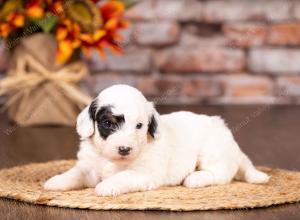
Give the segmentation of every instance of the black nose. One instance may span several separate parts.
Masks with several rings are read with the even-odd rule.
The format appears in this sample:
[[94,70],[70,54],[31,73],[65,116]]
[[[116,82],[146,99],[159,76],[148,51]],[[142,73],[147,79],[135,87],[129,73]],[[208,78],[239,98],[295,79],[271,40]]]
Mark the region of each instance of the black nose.
[[131,150],[131,148],[130,147],[120,146],[118,149],[118,153],[123,156],[129,155]]

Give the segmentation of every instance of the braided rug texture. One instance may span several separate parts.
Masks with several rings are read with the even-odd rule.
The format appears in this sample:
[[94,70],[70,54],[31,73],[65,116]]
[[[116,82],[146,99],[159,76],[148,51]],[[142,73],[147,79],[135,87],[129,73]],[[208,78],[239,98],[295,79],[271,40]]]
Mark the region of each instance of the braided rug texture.
[[268,184],[258,185],[241,182],[234,182],[230,184],[191,189],[180,186],[176,187],[164,187],[157,190],[144,192],[130,193],[115,197],[102,197],[96,196],[93,189],[78,190],[63,192],[49,192],[42,189],[43,182],[50,177],[65,171],[74,165],[75,161],[71,160],[57,161],[43,163],[38,163],[6,169],[0,170],[0,197],[13,199],[30,203],[69,208],[89,209],[98,210],[165,210],[182,211],[205,210],[232,209],[263,207],[279,204],[291,203],[300,201],[300,172],[296,172],[278,169],[273,169],[264,167],[258,168],[272,176]]

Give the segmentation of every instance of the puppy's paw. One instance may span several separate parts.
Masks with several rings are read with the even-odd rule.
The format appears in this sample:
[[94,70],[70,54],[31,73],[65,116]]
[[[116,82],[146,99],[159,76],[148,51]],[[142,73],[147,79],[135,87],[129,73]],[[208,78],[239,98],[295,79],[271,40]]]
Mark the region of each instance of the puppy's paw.
[[45,182],[44,187],[45,190],[54,191],[65,191],[73,189],[74,183],[70,182],[73,181],[69,179],[62,175],[56,175]]
[[202,171],[198,171],[198,172],[191,173],[190,175],[186,177],[183,183],[184,186],[190,188],[195,188],[207,186],[212,184],[211,180],[211,176],[207,173]]
[[190,176],[186,178],[183,183],[184,186],[190,188],[194,188],[201,187],[205,186],[205,185],[202,180],[196,177],[190,177]]
[[95,189],[97,195],[102,196],[116,196],[127,192],[127,190],[119,184],[112,182],[114,181],[104,180],[97,185]]
[[267,183],[269,181],[270,177],[271,176],[269,176],[265,173],[258,170],[252,170],[251,172],[247,172],[246,175],[246,181],[250,183],[258,184],[263,183]]

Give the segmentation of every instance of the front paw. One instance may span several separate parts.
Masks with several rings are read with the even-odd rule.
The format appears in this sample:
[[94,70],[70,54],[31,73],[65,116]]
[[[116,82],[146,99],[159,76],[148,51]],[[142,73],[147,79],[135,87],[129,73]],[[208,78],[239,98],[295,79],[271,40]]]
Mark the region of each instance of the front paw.
[[97,195],[102,196],[116,196],[127,192],[127,190],[119,184],[113,182],[108,180],[104,180],[97,185],[95,189]]
[[72,189],[71,185],[70,180],[69,180],[62,175],[58,175],[54,176],[45,182],[44,187],[45,190],[54,191],[66,191]]

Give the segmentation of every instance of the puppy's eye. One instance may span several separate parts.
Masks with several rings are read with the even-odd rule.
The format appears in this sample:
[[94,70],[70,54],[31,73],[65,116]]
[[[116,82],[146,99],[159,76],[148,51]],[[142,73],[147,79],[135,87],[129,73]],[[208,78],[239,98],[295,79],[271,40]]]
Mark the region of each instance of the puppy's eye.
[[142,123],[138,123],[136,126],[136,129],[141,129],[143,125]]
[[102,126],[106,129],[110,129],[114,130],[116,127],[116,125],[110,121],[109,120],[105,120],[102,122]]

